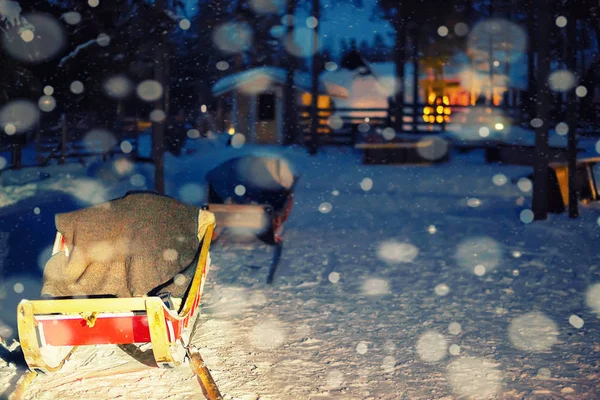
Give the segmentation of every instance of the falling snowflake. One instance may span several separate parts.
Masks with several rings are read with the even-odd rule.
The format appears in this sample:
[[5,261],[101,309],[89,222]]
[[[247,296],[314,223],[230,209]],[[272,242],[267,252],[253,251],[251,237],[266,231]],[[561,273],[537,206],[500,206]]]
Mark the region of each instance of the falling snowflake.
[[385,241],[380,244],[377,249],[377,254],[378,258],[390,264],[409,263],[415,260],[419,253],[418,248],[410,243],[406,243],[393,240]]
[[139,97],[143,100],[148,102],[155,101],[162,97],[163,93],[163,89],[162,85],[158,82],[154,80],[146,80],[142,82],[137,86],[137,93]]
[[503,375],[494,362],[480,358],[460,358],[451,362],[447,368],[447,378],[453,390],[460,398],[475,399],[490,399],[501,398]]
[[390,292],[389,282],[386,280],[378,278],[369,278],[364,281],[362,285],[362,293],[368,296],[380,296],[389,294]]
[[356,352],[359,354],[363,355],[367,353],[368,349],[368,345],[366,342],[362,341],[358,343],[356,347]]
[[456,322],[451,322],[448,327],[448,331],[450,334],[455,336],[460,334],[462,332],[462,328],[460,324]]
[[531,312],[515,318],[511,321],[508,331],[509,339],[514,346],[522,350],[537,352],[545,351],[551,347],[556,343],[559,332],[556,323],[544,314],[540,312]]
[[337,272],[332,272],[328,275],[328,279],[331,283],[335,284],[339,282],[340,278],[340,274]]
[[436,362],[441,360],[446,357],[448,345],[444,336],[436,331],[427,331],[420,336],[416,345],[416,350],[419,358],[426,362]]
[[326,214],[332,211],[332,204],[328,202],[324,202],[320,204],[318,208],[320,213]]
[[360,186],[362,190],[366,192],[369,191],[373,188],[373,182],[371,178],[365,178],[360,182]]

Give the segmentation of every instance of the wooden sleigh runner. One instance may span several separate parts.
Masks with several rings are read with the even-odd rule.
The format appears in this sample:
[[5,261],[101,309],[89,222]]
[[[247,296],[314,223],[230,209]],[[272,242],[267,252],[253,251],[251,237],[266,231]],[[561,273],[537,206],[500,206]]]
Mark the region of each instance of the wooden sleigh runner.
[[[73,352],[80,346],[113,344],[118,345],[150,344],[156,364],[159,368],[172,368],[185,361],[186,357],[192,361],[192,367],[200,379],[213,388],[211,398],[221,398],[213,381],[200,356],[191,345],[194,326],[199,313],[201,297],[210,265],[209,249],[215,226],[215,216],[210,212],[203,210],[198,213],[198,236],[199,244],[193,274],[183,297],[166,300],[158,295],[139,297],[118,297],[92,296],[81,298],[38,300],[22,300],[18,306],[17,314],[19,338],[26,363],[34,373],[51,373],[60,370]],[[68,250],[62,233],[57,233],[52,255]],[[205,386],[205,392],[210,390]]]

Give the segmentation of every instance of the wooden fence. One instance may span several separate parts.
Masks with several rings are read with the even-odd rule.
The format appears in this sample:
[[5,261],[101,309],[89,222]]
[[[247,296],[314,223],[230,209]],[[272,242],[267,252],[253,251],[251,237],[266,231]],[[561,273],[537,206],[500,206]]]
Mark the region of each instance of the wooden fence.
[[[320,108],[318,112],[318,122],[319,144],[324,145],[355,145],[363,134],[375,132],[390,127],[395,128],[395,117],[389,108]],[[450,121],[434,122],[426,122],[424,118],[424,108],[433,106],[427,104],[417,104],[415,110],[413,105],[404,106],[403,132],[422,134],[437,134],[447,131],[449,124],[487,124],[491,123],[516,124],[523,123],[523,112],[520,108],[514,107],[460,106],[450,106],[451,113],[449,117]],[[299,122],[300,128],[306,141],[310,142],[310,106],[300,109]],[[416,121],[413,119],[416,114]]]
[[[139,135],[140,131],[150,126],[142,123],[135,118],[117,118],[113,115],[94,113],[74,113],[70,114],[62,114],[58,120],[43,120],[30,132],[8,136],[4,134],[0,146],[0,153],[8,154],[9,158],[8,163],[3,169],[18,169],[23,167],[40,166],[45,166],[52,160],[56,160],[60,165],[72,159],[84,165],[89,157],[99,158],[105,160],[117,154],[123,154],[120,144],[126,140],[132,146],[126,151],[134,157],[139,158],[138,149]],[[22,155],[23,148],[33,141],[35,146],[35,163],[31,165],[24,165]],[[96,130],[97,135],[88,135],[92,130]],[[114,136],[109,133],[105,134],[101,131],[115,132]]]

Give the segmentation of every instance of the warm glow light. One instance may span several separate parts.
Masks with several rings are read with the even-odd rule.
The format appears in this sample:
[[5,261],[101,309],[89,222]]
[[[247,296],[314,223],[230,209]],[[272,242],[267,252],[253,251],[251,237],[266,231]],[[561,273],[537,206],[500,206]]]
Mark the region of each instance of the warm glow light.
[[444,114],[449,115],[451,114],[451,109],[448,107],[447,106],[444,110]]
[[428,98],[429,102],[429,103],[433,103],[435,101],[436,97],[435,93],[430,93]]
[[443,102],[445,105],[449,105],[450,104],[448,96],[443,96]]
[[440,107],[439,105],[436,109],[436,112],[439,114],[443,114],[444,112],[444,107],[440,105]]
[[230,127],[228,131],[229,136],[230,135],[234,135],[235,133],[235,129],[234,127]]
[[424,113],[425,115],[429,115],[431,112],[431,108],[429,107],[425,107],[424,109]]
[[495,125],[495,129],[498,130],[502,130],[504,129],[504,125],[501,123],[496,123]]
[[429,117],[428,115],[424,115],[423,118],[423,119],[425,122],[429,122]]
[[436,120],[438,123],[442,123],[444,120],[443,116],[442,115],[438,115],[436,118]]

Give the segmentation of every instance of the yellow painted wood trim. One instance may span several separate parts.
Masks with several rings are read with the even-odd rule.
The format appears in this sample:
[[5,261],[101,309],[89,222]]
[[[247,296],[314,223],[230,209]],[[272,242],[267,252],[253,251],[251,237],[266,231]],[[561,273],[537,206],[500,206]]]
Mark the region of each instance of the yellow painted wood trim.
[[[198,238],[202,245],[195,273],[191,283],[191,286],[187,296],[186,295],[184,306],[179,315],[182,317],[186,316],[190,311],[195,300],[195,295],[203,286],[202,284],[205,277],[203,273],[205,263],[206,263],[210,246],[215,225],[215,219],[214,214],[203,210],[199,214],[199,229]],[[207,226],[202,233],[200,229],[201,226]]]
[[146,311],[148,320],[148,324],[154,357],[157,364],[160,368],[164,364],[174,364],[175,361],[171,353],[169,340],[167,334],[167,330],[162,301],[158,298],[154,297],[146,298]]
[[46,363],[41,353],[38,340],[37,335],[32,302],[27,300],[22,300],[19,304],[17,310],[17,314],[18,330],[20,343],[24,356],[26,362],[31,370],[40,370],[47,373],[60,370],[71,354],[75,351],[76,347],[73,347],[65,357],[55,366],[51,366]]
[[213,213],[209,211],[205,210],[200,210],[198,216],[198,240],[200,244],[205,236],[206,238],[206,231],[210,226],[215,224],[215,217]]
[[45,364],[41,355],[37,338],[32,304],[28,300],[24,300],[19,303],[17,310],[17,317],[19,338],[24,357],[27,363],[31,369],[38,367],[43,367]]
[[46,300],[40,300],[28,301],[35,315],[42,314],[52,314],[56,313],[65,314],[78,314],[82,312],[119,312],[142,311],[146,309],[146,298],[140,297],[133,297],[131,298],[108,298],[86,299],[68,299]]

